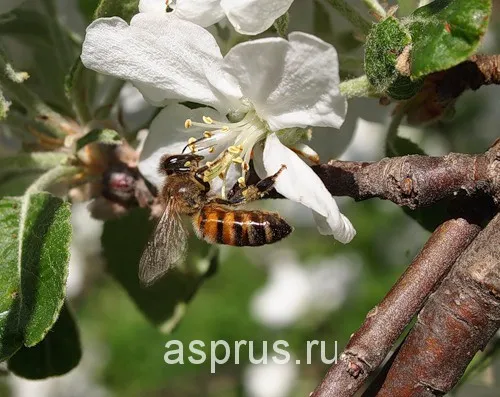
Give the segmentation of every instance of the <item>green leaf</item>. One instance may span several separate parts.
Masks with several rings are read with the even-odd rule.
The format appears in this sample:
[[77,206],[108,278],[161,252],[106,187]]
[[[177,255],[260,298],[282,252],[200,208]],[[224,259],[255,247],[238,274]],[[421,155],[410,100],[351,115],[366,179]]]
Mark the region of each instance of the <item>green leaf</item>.
[[0,198],[7,196],[22,196],[33,182],[40,177],[41,173],[39,171],[27,172],[10,174],[5,176],[0,179]]
[[14,354],[8,361],[8,369],[18,376],[30,379],[41,379],[53,376],[63,375],[77,366],[80,360],[82,355],[78,330],[75,322],[71,313],[66,305],[64,305],[55,324],[45,338],[34,347],[23,347]]
[[394,17],[390,16],[372,28],[367,38],[365,49],[365,69],[369,82],[380,92],[387,92],[387,94],[396,99],[406,99],[416,94],[422,85],[422,81],[412,81],[397,67],[411,46],[412,39],[408,30],[399,20]]
[[78,0],[78,6],[81,12],[85,17],[88,21],[91,21],[94,15],[96,9],[99,4],[99,0]]
[[91,143],[99,143],[111,145],[117,145],[122,143],[122,139],[119,134],[115,130],[109,129],[94,129],[81,138],[77,141],[76,146],[77,150],[81,149],[85,146]]
[[436,0],[417,10],[403,21],[412,36],[411,63],[411,75],[413,79],[438,71],[445,70],[464,61],[475,52],[487,28],[491,9],[491,0]]
[[149,287],[145,287],[140,284],[138,277],[138,264],[144,248],[153,229],[154,222],[149,220],[148,210],[137,209],[132,211],[125,217],[105,222],[102,238],[102,243],[108,271],[122,286],[128,293],[137,306],[152,323],[160,327],[163,332],[171,332],[182,318],[188,303],[206,278],[215,272],[217,261],[215,253],[215,248],[195,238],[191,238],[186,266],[170,270],[161,280]]
[[286,37],[288,32],[288,28],[290,19],[290,16],[288,12],[287,12],[281,16],[277,19],[275,21],[273,25],[276,30],[277,33],[282,37]]
[[395,136],[394,138],[387,140],[386,145],[386,156],[391,157],[402,156],[414,154],[425,155],[425,152],[415,143],[408,139],[399,136]]
[[68,155],[63,153],[53,152],[35,152],[31,153],[22,153],[18,155],[0,158],[0,183],[6,175],[11,176],[14,174],[37,171],[49,170],[59,165],[60,165],[68,159]]
[[46,41],[47,44],[50,44],[50,32],[48,28],[48,22],[46,16],[40,13],[29,9],[18,8],[6,14],[0,15],[0,35],[30,35]]
[[94,19],[101,18],[105,17],[118,16],[125,20],[126,20],[128,23],[134,14],[138,13],[138,8],[139,0],[101,0],[94,14]]
[[68,203],[47,193],[33,193],[20,198],[4,198],[0,200],[0,266],[0,360],[4,360],[14,353],[23,345],[30,347],[35,345],[41,341],[56,321],[64,300],[69,258],[69,246],[71,238],[70,210]]

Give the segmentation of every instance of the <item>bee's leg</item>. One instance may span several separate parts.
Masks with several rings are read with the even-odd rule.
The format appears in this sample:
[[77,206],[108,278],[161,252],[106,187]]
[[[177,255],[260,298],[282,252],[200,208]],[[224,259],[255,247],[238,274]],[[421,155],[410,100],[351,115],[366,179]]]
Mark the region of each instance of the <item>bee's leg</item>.
[[279,174],[287,167],[283,164],[280,169],[274,174],[261,180],[255,184],[240,188],[231,191],[231,194],[228,196],[227,201],[232,204],[241,204],[247,202],[258,200],[267,194],[273,187],[276,180]]

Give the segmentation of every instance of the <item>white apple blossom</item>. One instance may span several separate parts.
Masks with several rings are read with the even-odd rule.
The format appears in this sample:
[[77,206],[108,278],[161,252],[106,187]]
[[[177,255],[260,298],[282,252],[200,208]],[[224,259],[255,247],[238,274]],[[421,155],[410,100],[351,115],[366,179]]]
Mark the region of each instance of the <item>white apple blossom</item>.
[[202,152],[211,163],[204,179],[211,181],[240,166],[240,184],[245,175],[253,152],[255,169],[261,177],[276,173],[283,164],[287,167],[280,175],[275,184],[276,190],[286,197],[312,209],[321,233],[331,235],[345,244],[354,237],[355,231],[348,219],[340,213],[338,207],[320,179],[300,157],[282,143],[293,145],[304,136],[305,127],[314,126],[339,128],[346,114],[346,99],[340,95],[337,52],[331,45],[311,35],[297,32],[289,34],[289,39],[269,38],[242,43],[232,48],[224,58],[213,36],[201,27],[168,14],[140,13],[133,17],[130,25],[118,17],[97,19],[88,27],[81,58],[85,66],[100,72],[131,81],[151,103],[160,104],[173,100],[197,102],[211,107],[191,110],[180,105],[171,105],[164,109],[153,123],[142,153],[139,168],[149,179],[154,180],[160,153],[179,153],[186,144],[185,131],[199,131],[202,140],[194,144],[194,137],[188,141],[191,150]]
[[167,6],[173,9],[172,13],[179,18],[189,21],[201,26],[206,27],[210,26],[220,21],[226,17],[238,33],[249,35],[255,35],[263,32],[273,25],[274,21],[279,17],[286,13],[292,4],[293,0],[180,0],[141,0],[139,4],[139,11],[145,13],[159,13],[166,11]]

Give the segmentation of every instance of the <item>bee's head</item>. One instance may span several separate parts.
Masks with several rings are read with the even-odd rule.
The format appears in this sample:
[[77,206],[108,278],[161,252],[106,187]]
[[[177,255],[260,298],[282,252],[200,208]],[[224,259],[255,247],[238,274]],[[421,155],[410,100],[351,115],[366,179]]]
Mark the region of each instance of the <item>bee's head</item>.
[[176,155],[166,155],[161,158],[160,162],[159,171],[167,175],[186,173],[192,172],[198,168],[200,162],[203,158],[203,156],[196,155],[192,154],[180,154]]

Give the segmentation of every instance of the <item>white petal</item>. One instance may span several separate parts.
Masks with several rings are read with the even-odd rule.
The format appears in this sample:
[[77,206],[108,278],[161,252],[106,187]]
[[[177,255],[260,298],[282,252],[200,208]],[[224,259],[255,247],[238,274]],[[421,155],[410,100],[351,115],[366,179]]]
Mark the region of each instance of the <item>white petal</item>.
[[263,162],[268,176],[278,171],[283,163],[287,167],[276,180],[275,187],[277,191],[288,199],[301,203],[316,212],[315,216],[320,233],[331,235],[340,242],[347,243],[354,237],[355,231],[352,225],[346,217],[341,214],[334,199],[328,191],[321,180],[296,154],[281,143],[275,133],[267,137],[263,155]]
[[286,12],[294,0],[220,0],[221,6],[230,22],[234,27],[236,31],[243,34],[252,35],[258,34],[266,30],[271,27],[275,20]]
[[[185,120],[189,118],[193,120],[201,120],[202,116],[206,115],[219,120],[223,119],[219,113],[210,108],[200,108],[192,110],[183,105],[178,104],[174,104],[166,107],[157,115],[151,124],[150,129],[142,150],[138,166],[139,170],[146,179],[158,187],[161,186],[165,177],[158,170],[160,158],[165,154],[180,154],[186,146],[188,139],[192,136],[197,137],[202,135],[203,130],[198,127],[185,128]],[[215,153],[199,153],[206,156],[206,160],[211,160]]]
[[151,12],[156,13],[166,12],[166,10],[167,4],[165,0],[140,0],[139,5],[139,12],[143,13],[147,12]]
[[130,27],[125,21],[117,17],[98,19],[89,26],[83,46],[81,58],[85,66],[96,71],[132,81],[145,97],[156,105],[168,99],[187,100],[213,106],[225,113],[227,105],[223,103],[223,97],[208,83],[207,74],[214,78],[225,78],[220,68],[222,57],[219,48],[213,36],[204,29],[192,23],[178,19],[170,13],[159,14],[153,13],[140,13],[133,17]]
[[240,44],[231,49],[224,59],[224,68],[238,80],[244,97],[248,97],[252,101],[259,116],[267,121],[273,131],[291,127],[326,126],[338,128],[343,123],[347,108],[346,99],[340,95],[337,53],[333,46],[311,35],[297,32],[289,34],[289,41],[278,38],[269,38],[251,41]]
[[177,0],[175,7],[175,12],[176,16],[185,20],[190,21],[200,26],[207,27],[212,25],[224,18],[224,12],[221,7],[221,0]]

